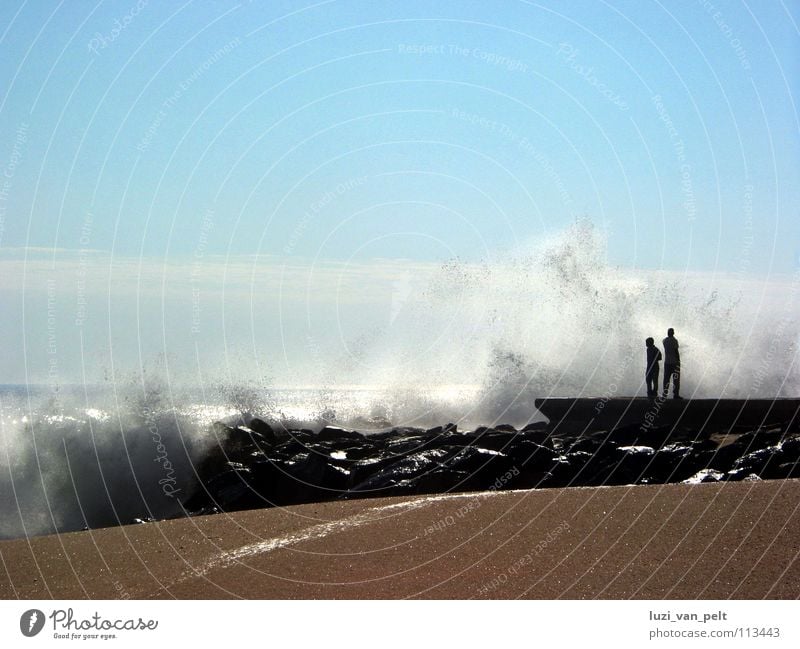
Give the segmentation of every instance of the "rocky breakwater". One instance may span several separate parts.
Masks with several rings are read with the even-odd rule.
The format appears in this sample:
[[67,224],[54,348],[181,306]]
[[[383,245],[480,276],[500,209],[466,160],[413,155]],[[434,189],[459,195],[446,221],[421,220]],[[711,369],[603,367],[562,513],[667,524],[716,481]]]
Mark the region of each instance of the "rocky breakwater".
[[328,426],[319,431],[277,429],[256,418],[246,426],[214,425],[220,444],[197,466],[198,482],[194,493],[183,503],[188,513],[199,514],[353,498],[361,498],[478,490],[780,479],[800,477],[800,432],[795,422],[780,423],[738,434],[720,434],[670,426],[646,428],[632,424],[609,430],[567,431],[562,424],[556,431],[545,423],[532,424],[520,430],[504,425],[461,432],[453,423],[432,429],[400,428],[369,434]]

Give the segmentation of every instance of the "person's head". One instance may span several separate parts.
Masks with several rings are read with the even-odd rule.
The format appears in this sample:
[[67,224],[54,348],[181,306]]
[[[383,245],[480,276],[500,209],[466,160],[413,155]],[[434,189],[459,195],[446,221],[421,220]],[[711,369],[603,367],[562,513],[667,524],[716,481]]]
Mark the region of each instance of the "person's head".
[[673,328],[669,328],[667,332],[668,337],[673,337],[674,333],[674,329]]
[[652,337],[648,337],[645,342],[647,347],[650,347],[654,345],[654,340]]

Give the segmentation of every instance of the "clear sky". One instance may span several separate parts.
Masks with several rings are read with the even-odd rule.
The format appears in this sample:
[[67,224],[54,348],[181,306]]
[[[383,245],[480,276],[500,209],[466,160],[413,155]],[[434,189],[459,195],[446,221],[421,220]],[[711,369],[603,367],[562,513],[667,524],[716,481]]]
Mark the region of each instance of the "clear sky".
[[[800,51],[798,2],[717,0],[503,1],[148,2],[141,0],[58,2],[8,0],[0,4],[0,252],[3,323],[0,383],[42,379],[49,343],[58,338],[62,380],[75,377],[77,340],[98,346],[92,368],[107,367],[113,341],[134,331],[168,355],[194,336],[200,310],[210,319],[210,294],[225,293],[229,271],[243,283],[241,309],[227,304],[189,349],[229,345],[229,328],[242,325],[241,339],[261,350],[282,345],[285,357],[312,353],[314,344],[286,342],[286,322],[295,330],[331,288],[306,277],[286,284],[286,270],[356,268],[347,285],[356,293],[377,280],[396,287],[408,268],[435,267],[455,257],[472,264],[495,260],[562,231],[586,215],[604,234],[608,264],[642,272],[745,274],[749,278],[786,277],[800,268],[800,123],[797,110]],[[303,303],[271,334],[252,325],[255,293],[260,315],[285,313],[253,281],[265,272],[281,279],[274,294]],[[387,294],[386,308],[397,310],[397,288]]]

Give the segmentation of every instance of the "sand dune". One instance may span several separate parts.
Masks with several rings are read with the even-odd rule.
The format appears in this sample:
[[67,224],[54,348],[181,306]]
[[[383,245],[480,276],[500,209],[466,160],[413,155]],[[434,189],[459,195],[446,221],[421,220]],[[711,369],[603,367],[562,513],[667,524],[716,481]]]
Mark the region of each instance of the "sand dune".
[[742,483],[558,489],[475,493],[336,502],[222,514],[140,525],[0,542],[0,598],[485,598],[796,598],[800,596],[800,480]]

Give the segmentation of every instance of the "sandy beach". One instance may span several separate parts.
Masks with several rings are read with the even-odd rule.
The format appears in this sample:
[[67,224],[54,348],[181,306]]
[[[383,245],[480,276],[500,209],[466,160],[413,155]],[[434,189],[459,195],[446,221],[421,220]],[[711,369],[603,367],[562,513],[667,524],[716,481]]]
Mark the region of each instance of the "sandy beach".
[[796,598],[800,596],[800,480],[777,481],[489,492],[334,502],[249,511],[1,542],[0,598],[118,599],[171,598],[470,598],[594,599]]

